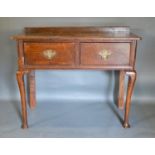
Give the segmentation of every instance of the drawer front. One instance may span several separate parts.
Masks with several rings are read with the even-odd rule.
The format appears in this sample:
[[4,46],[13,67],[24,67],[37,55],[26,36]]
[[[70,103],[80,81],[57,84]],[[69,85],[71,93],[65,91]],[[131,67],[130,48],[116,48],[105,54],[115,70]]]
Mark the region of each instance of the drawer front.
[[96,65],[115,66],[129,66],[130,58],[130,43],[81,43],[81,59],[80,61],[81,65]]
[[73,65],[75,60],[75,44],[73,43],[24,43],[24,50],[25,60],[25,64],[30,65]]

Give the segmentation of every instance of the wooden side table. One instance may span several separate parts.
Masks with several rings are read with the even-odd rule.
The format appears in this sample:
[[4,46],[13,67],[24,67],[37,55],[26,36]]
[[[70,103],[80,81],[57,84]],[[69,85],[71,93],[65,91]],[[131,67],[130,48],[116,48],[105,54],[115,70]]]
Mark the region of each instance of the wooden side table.
[[[26,97],[25,90],[24,75],[27,74],[28,75],[30,92],[30,108],[35,108],[36,104],[35,87],[35,70],[58,69],[81,69],[104,70],[116,70],[120,71],[119,80],[119,88],[118,107],[121,109],[125,109],[124,120],[123,126],[128,129],[129,125],[129,115],[131,99],[132,94],[136,78],[135,63],[136,57],[136,53],[137,41],[141,39],[141,38],[131,33],[129,27],[30,27],[23,29],[25,30],[23,34],[18,35],[11,37],[17,41],[18,57],[18,70],[16,74],[20,92],[21,97],[22,117],[22,128],[28,128],[27,118],[27,114]],[[125,107],[124,104],[124,83],[125,75],[129,77],[128,84]]]

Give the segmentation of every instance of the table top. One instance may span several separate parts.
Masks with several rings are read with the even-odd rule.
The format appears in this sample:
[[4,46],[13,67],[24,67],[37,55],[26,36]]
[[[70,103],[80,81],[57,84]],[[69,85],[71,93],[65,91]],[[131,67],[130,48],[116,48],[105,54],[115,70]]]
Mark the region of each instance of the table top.
[[102,40],[124,40],[122,41],[129,40],[139,40],[142,38],[130,32],[130,28],[129,27],[111,26],[101,27],[101,26],[99,27],[26,27],[24,30],[24,32],[18,35],[13,36],[10,38],[17,40],[22,40],[49,39],[53,39],[78,40],[76,39],[85,40],[95,40],[93,39]]

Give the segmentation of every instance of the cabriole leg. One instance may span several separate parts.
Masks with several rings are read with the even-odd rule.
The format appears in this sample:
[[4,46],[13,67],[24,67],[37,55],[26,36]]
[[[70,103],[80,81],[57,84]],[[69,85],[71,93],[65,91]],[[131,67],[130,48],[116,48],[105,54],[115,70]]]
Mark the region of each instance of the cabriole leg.
[[127,91],[126,102],[125,108],[124,121],[124,125],[123,123],[124,128],[129,128],[130,127],[129,122],[129,115],[131,102],[131,98],[133,91],[134,86],[136,79],[136,72],[134,71],[130,71],[125,73],[127,74],[125,75],[129,76],[128,85]]
[[26,72],[22,71],[17,71],[16,76],[20,92],[21,99],[21,103],[22,117],[22,128],[28,128],[27,119],[27,113],[26,98],[25,90],[24,77],[24,73]]

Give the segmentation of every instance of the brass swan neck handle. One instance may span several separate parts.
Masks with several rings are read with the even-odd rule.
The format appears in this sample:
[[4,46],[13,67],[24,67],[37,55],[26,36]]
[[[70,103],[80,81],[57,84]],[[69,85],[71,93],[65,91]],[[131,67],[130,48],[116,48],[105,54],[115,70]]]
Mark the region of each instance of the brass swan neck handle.
[[46,59],[50,60],[56,56],[57,52],[56,51],[51,49],[48,49],[43,51],[43,55]]
[[98,54],[100,55],[103,60],[109,60],[107,59],[111,56],[111,52],[107,50],[103,49],[105,50],[100,51]]

